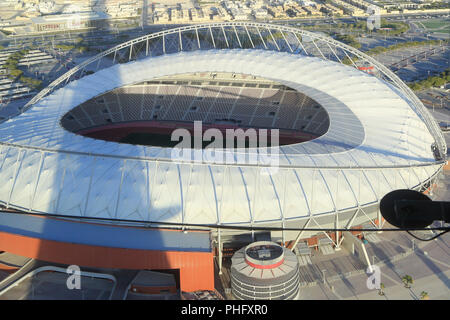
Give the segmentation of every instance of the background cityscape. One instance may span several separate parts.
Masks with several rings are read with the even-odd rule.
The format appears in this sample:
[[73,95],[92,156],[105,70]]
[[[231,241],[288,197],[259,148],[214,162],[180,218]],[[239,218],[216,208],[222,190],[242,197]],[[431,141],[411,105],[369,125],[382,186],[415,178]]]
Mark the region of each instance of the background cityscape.
[[[409,86],[427,109],[441,130],[448,148],[450,144],[450,0],[248,0],[168,0],[164,1],[136,0],[0,0],[0,125],[22,113],[25,106],[42,91],[79,65],[86,63],[82,70],[67,79],[68,83],[101,70],[147,56],[153,48],[158,55],[166,52],[166,43],[171,45],[171,52],[183,51],[182,44],[215,47],[213,32],[205,28],[193,29],[196,24],[250,22],[301,29],[336,40],[364,53],[382,64]],[[431,242],[418,242],[405,232],[379,233],[374,230],[355,234],[355,243],[365,244],[368,253],[366,258],[357,257],[346,248],[336,247],[331,238],[300,237],[292,248],[294,260],[299,262],[299,299],[449,299],[450,252],[448,245],[449,233]],[[144,106],[147,100],[154,102],[154,111],[148,113],[148,119],[168,120],[154,117],[160,110],[176,104],[168,101],[181,101],[185,121],[201,110],[228,103],[229,93],[234,91],[236,100],[243,99],[242,105],[259,105],[248,118],[278,124],[274,119],[279,104],[294,105],[301,99],[306,118],[298,127],[319,136],[328,130],[329,123],[321,106],[301,95],[293,94],[294,89],[266,79],[231,73],[205,73],[179,75],[147,81],[116,89],[103,97],[95,97],[83,103],[73,114],[67,113],[61,124],[74,127],[73,132],[107,121],[106,126],[117,118],[129,120],[125,112],[130,105]],[[234,299],[231,290],[231,256],[241,247],[255,240],[268,238],[266,234],[255,236],[252,232],[236,240],[232,236],[211,242],[208,234],[202,238],[201,247],[215,258],[210,273],[214,273],[215,291],[181,292],[179,273],[137,272],[90,268],[88,272],[106,272],[112,279],[83,277],[87,286],[79,292],[62,289],[65,277],[63,264],[51,265],[57,272],[51,277],[47,271],[35,276],[23,277],[20,285],[14,286],[5,280],[15,273],[18,279],[33,268],[48,267],[41,260],[0,251],[0,299],[55,298],[55,291],[64,299],[99,299],[122,298],[125,291],[129,299]],[[450,200],[450,171],[446,169],[420,187],[434,200]],[[167,31],[179,27],[192,27],[181,40],[182,31],[158,42],[141,41],[140,45],[129,44],[97,59],[101,53],[133,39],[150,34]],[[367,289],[366,261],[381,267],[386,294]],[[342,64],[352,65],[359,71],[377,76],[375,66],[356,56],[337,55],[330,46],[329,55],[333,53]],[[261,37],[260,48],[269,38],[274,46],[282,42],[286,47],[277,50],[292,53],[293,36],[287,40],[283,32],[271,33],[270,25]],[[240,27],[238,34],[231,23],[226,30],[230,40],[235,34],[240,48],[254,46],[246,25]],[[265,92],[276,92],[282,97],[275,101],[262,98]],[[152,285],[156,288],[152,295],[143,297],[140,291]],[[414,277],[415,287],[406,289],[406,274]],[[358,226],[375,227],[373,220],[367,219]],[[107,111],[103,105],[108,104],[124,113]],[[368,22],[374,19],[381,23],[373,30]],[[182,96],[183,86],[190,87],[188,98]],[[2,160],[8,158],[0,153],[0,174],[4,168]],[[0,215],[12,209],[0,204]],[[123,292],[114,292],[117,278]],[[433,232],[423,231],[421,237],[435,236]],[[237,94],[249,91],[256,95],[252,97]],[[250,42],[241,45],[240,40],[248,36]],[[253,30],[254,39],[259,31],[258,24]],[[315,41],[308,41],[309,47],[314,49]],[[265,110],[265,114],[257,115],[257,110]],[[229,245],[221,248],[220,240]],[[96,114],[99,104],[104,109]],[[323,52],[317,48],[316,57]],[[77,127],[72,120],[79,122]]]

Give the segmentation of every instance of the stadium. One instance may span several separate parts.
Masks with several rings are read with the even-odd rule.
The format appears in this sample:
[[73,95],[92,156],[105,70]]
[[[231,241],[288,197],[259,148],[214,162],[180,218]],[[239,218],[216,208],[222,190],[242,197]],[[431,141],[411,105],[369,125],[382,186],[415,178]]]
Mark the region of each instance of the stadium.
[[[1,215],[0,220],[0,250],[47,261],[93,267],[155,270],[178,269],[182,291],[214,289],[213,259],[216,255],[221,269],[223,255],[257,240],[269,240],[291,248],[302,242],[311,247],[324,241],[337,250],[344,240],[340,232],[294,231],[301,228],[349,229],[368,225],[376,229],[384,225],[378,208],[380,199],[390,191],[404,188],[424,191],[430,187],[446,162],[446,143],[439,128],[415,94],[394,74],[381,64],[358,50],[323,35],[285,26],[248,22],[227,22],[174,28],[134,39],[100,53],[72,69],[39,93],[24,107],[20,115],[0,124],[0,186]],[[267,148],[277,166],[263,162],[261,147],[225,148],[214,151],[234,160],[223,162],[208,158],[205,146],[189,151],[200,153],[201,159],[173,157],[175,143],[169,138],[174,129],[184,128],[191,133],[197,120],[202,122],[204,134],[211,127],[224,132],[228,129],[278,130],[280,146]],[[256,162],[249,163],[237,155],[255,155]],[[258,227],[274,228],[265,232],[252,230]]]

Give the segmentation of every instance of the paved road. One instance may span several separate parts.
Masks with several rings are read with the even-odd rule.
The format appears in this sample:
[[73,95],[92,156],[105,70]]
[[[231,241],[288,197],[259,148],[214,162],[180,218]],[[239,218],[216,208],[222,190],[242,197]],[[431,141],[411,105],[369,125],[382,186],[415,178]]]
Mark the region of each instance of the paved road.
[[[447,234],[436,240],[432,241],[421,249],[417,249],[415,253],[408,256],[394,263],[386,265],[380,268],[381,274],[381,281],[385,286],[385,296],[379,296],[377,290],[372,290],[368,289],[366,283],[368,278],[365,274],[348,277],[330,283],[334,290],[331,290],[330,287],[322,284],[312,287],[302,289],[299,299],[332,300],[351,299],[349,300],[359,299],[382,300],[387,299],[416,300],[420,298],[420,293],[424,291],[428,292],[430,299],[450,299],[450,283],[449,279],[450,271],[450,245],[449,247],[450,234]],[[413,277],[414,283],[410,289],[405,288],[400,278],[407,274]]]
[[[400,300],[409,299],[418,300],[422,291],[427,292],[432,300],[446,300],[450,299],[449,286],[449,282],[448,277],[450,276],[450,270],[436,275],[432,275],[416,280],[412,287],[409,289],[405,288],[403,284],[396,284],[385,291],[385,296],[380,296],[376,290],[374,290],[358,296],[357,299],[364,300]],[[446,282],[441,279],[445,277],[447,278]],[[348,299],[354,299],[353,297]]]

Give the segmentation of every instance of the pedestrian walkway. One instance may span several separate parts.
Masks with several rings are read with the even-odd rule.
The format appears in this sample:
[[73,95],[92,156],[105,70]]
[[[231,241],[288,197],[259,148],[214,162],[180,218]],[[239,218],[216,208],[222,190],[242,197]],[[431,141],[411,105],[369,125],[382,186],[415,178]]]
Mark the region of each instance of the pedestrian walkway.
[[[428,242],[423,242],[407,255],[399,258],[394,261],[388,259],[383,263],[375,264],[380,267],[380,280],[385,286],[385,296],[380,296],[377,289],[369,289],[367,285],[368,275],[364,272],[351,274],[333,278],[326,276],[326,283],[320,282],[313,286],[306,286],[301,289],[300,299],[328,299],[332,300],[341,299],[386,300],[400,299],[407,300],[412,299],[414,300],[419,299],[422,291],[427,292],[431,299],[450,299],[450,283],[449,279],[450,271],[450,246],[447,244],[450,239],[450,235],[447,234],[436,240]],[[402,277],[406,275],[410,275],[415,280],[410,289],[404,287]],[[390,241],[400,241],[405,240],[394,235],[389,235]]]
[[299,256],[298,257],[299,265],[301,266],[305,266],[313,264],[312,263],[311,259],[309,255],[301,255]]
[[[358,257],[353,255],[343,248],[339,251],[335,251],[331,254],[325,254],[321,251],[313,251],[309,261],[302,256],[298,256],[300,268],[300,286],[312,286],[323,282],[324,276],[328,281],[332,281],[343,278],[356,275],[365,274],[368,265]],[[374,233],[367,233],[366,237],[367,242],[366,247],[370,264],[389,263],[405,257],[413,252],[413,247],[417,248],[426,244],[420,243],[405,232],[386,232],[379,234]],[[387,225],[387,229],[393,226]],[[370,234],[374,236],[367,236]]]
[[[360,260],[343,249],[331,255],[323,255],[318,252],[313,252],[313,254],[307,263],[300,263],[300,286],[311,286],[323,282],[324,277],[332,279],[344,275],[348,275],[365,272],[366,267]],[[301,255],[298,260],[306,261]]]
[[371,232],[365,235],[365,239],[370,242],[373,243],[377,243],[381,242],[381,240],[375,233]]
[[[382,296],[378,295],[378,290],[373,290],[356,296],[344,298],[344,299],[351,300],[355,299],[364,300],[419,300],[422,291],[427,292],[431,300],[446,300],[450,299],[450,295],[448,278],[450,275],[450,270],[440,274],[432,275],[416,280],[414,284],[409,288],[405,288],[404,283],[397,284],[384,289],[384,295]],[[441,280],[442,275],[447,278],[447,283]]]

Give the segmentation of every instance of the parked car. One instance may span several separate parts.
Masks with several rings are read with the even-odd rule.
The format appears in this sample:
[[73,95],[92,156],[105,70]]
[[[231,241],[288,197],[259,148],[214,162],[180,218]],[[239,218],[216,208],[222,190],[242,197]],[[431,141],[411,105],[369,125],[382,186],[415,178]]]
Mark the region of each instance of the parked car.
[[450,131],[450,123],[446,122],[440,122],[439,125],[442,131]]

